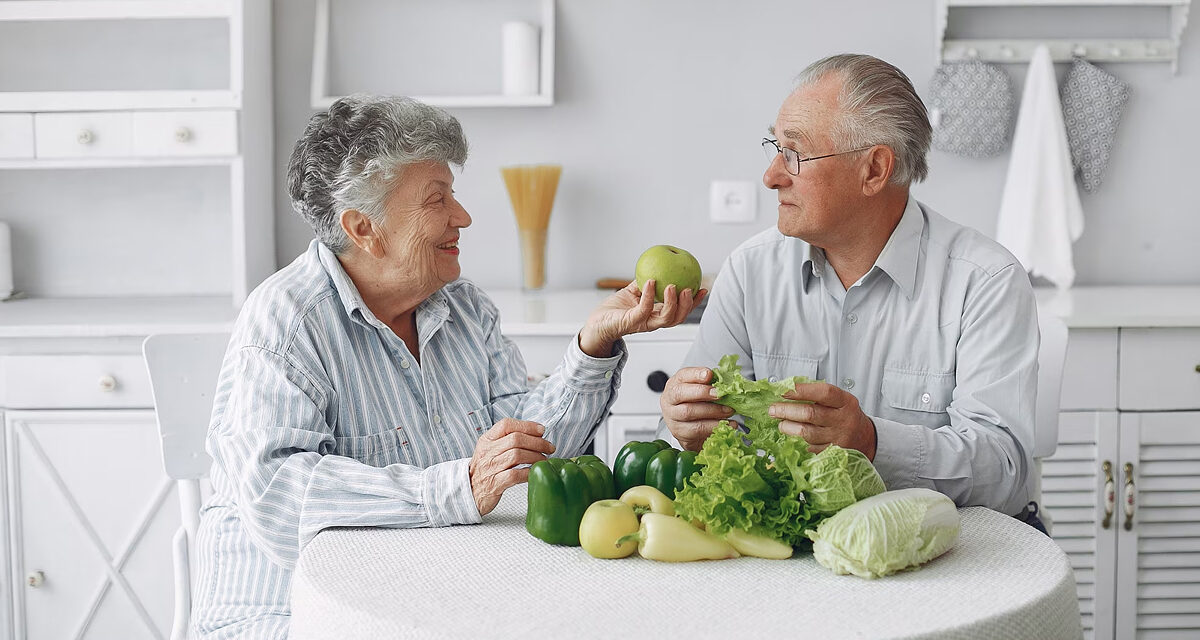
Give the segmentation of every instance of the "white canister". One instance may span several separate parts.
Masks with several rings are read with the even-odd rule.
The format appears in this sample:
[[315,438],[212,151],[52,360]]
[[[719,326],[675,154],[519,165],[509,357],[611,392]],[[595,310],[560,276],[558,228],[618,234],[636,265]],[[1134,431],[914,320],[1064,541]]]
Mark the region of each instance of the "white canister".
[[525,22],[505,22],[502,29],[503,94],[511,96],[534,95],[538,93],[539,75],[539,27]]
[[0,222],[0,300],[6,299],[12,296],[14,290],[13,283],[13,268],[11,234],[10,227],[5,222]]

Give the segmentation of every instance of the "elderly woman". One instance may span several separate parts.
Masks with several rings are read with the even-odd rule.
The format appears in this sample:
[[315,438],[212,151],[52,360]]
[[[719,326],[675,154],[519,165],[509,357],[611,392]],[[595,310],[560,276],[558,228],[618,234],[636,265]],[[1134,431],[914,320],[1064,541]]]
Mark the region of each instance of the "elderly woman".
[[528,478],[527,465],[551,455],[574,456],[584,449],[614,398],[625,356],[622,335],[679,324],[704,294],[669,290],[664,303],[654,304],[653,283],[626,288],[601,303],[572,342],[555,374],[530,390],[519,349],[501,334],[497,309],[481,289],[460,277],[459,240],[472,219],[455,197],[451,167],[464,164],[468,149],[458,121],[443,111],[406,98],[344,98],[312,118],[291,157],[287,186],[295,209],[310,223],[317,237],[302,256],[267,280],[249,297],[237,321],[219,381],[208,439],[213,497],[204,509],[198,540],[199,578],[193,622],[205,638],[284,638],[288,631],[291,572],[303,547],[322,529],[339,526],[432,527],[479,522],[497,503],[504,490]]

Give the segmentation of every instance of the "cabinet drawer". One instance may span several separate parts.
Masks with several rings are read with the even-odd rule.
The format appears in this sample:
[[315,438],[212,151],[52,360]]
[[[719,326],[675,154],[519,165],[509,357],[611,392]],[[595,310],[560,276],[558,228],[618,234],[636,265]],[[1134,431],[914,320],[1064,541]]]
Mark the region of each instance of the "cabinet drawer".
[[1118,336],[1117,329],[1070,329],[1066,357],[1064,365],[1060,406],[1061,410],[1115,410],[1117,406]]
[[611,410],[613,414],[652,414],[659,415],[661,411],[659,403],[660,391],[656,391],[652,388],[650,378],[653,373],[661,381],[661,374],[671,376],[679,369],[691,346],[691,342],[644,342],[633,340],[627,340],[629,356],[623,370],[621,386]]
[[34,157],[34,135],[33,114],[0,114],[0,158],[9,159],[25,159]]
[[1130,410],[1183,410],[1200,409],[1200,339],[1200,328],[1156,328],[1152,329],[1122,329],[1120,333],[1120,408]]
[[163,111],[159,112],[138,112],[133,115],[133,155],[147,157],[182,156],[229,156],[237,154],[237,114],[232,111]]
[[154,406],[144,359],[139,355],[67,356],[39,356],[10,356],[0,359],[0,393],[5,407],[16,409],[55,408],[148,408]]
[[127,112],[87,112],[83,113],[36,113],[34,120],[37,158],[125,157],[131,154],[131,114]]

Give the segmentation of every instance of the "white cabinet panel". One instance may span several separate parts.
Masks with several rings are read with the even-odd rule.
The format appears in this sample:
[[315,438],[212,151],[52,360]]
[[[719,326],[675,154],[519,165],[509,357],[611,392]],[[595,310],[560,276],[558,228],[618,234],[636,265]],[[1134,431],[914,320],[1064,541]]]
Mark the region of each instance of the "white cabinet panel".
[[31,640],[58,638],[162,638],[169,629],[172,607],[171,538],[180,521],[174,485],[163,473],[153,411],[136,411],[12,411],[5,414],[12,569],[16,637]]
[[1153,329],[1122,329],[1120,336],[1120,406],[1122,410],[1200,410],[1200,328],[1157,328]]
[[77,158],[128,157],[131,152],[131,134],[132,118],[130,112],[88,112],[84,113],[39,113],[35,115],[36,156],[40,158]]
[[648,414],[644,415],[611,415],[605,423],[606,437],[606,445],[605,450],[602,454],[598,448],[597,453],[611,468],[615,460],[616,454],[624,444],[630,441],[649,441],[654,440],[660,418],[660,414]]
[[231,156],[237,154],[237,113],[233,111],[149,111],[133,113],[133,154],[142,157],[201,156]]
[[1070,329],[1067,354],[1063,374],[1061,404],[1061,410],[1113,410],[1117,408],[1118,329]]
[[0,358],[0,405],[12,408],[133,408],[154,406],[144,359],[136,355],[36,355],[32,356],[9,356]]
[[561,362],[568,347],[573,337],[561,336],[508,336],[519,347],[526,364],[527,374],[531,383],[535,384],[554,372]]
[[26,159],[34,157],[34,136],[33,115],[24,113],[14,113],[10,114],[0,114],[0,159]]
[[661,381],[663,375],[671,376],[679,369],[691,346],[691,342],[657,342],[634,340],[628,340],[629,356],[623,371],[621,387],[618,392],[618,397],[612,409],[613,414],[649,414],[660,415],[661,411],[659,403],[660,391],[655,389],[657,384],[653,377]]

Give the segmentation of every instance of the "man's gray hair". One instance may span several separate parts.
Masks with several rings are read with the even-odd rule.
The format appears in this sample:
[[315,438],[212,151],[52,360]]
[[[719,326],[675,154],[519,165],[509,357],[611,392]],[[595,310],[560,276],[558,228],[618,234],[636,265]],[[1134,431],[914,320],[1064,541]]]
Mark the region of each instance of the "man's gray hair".
[[381,97],[354,95],[337,100],[328,110],[314,114],[293,150],[288,167],[287,186],[293,209],[309,223],[318,239],[339,255],[349,248],[349,240],[340,226],[340,214],[354,208],[377,222],[384,218],[387,200],[396,179],[406,166],[425,161],[441,162],[461,167],[466,162],[468,147],[460,123],[444,110],[404,97]]
[[835,140],[841,140],[851,149],[873,145],[885,145],[891,148],[896,157],[895,168],[890,183],[905,185],[924,180],[928,172],[926,156],[931,143],[932,131],[926,108],[906,75],[893,65],[872,56],[857,54],[841,54],[822,59],[805,68],[796,79],[795,87],[799,88],[816,83],[830,73],[838,73],[843,83],[839,98],[840,116],[829,135]]

